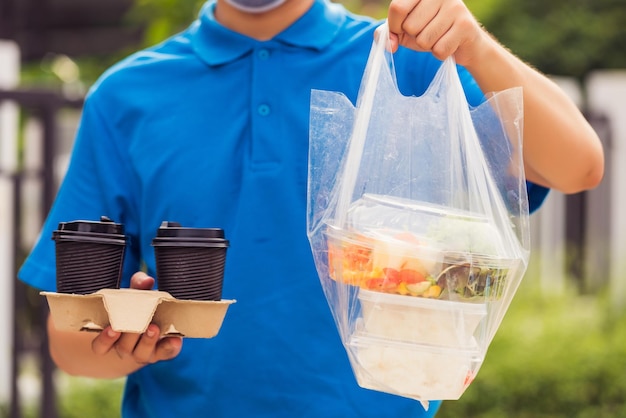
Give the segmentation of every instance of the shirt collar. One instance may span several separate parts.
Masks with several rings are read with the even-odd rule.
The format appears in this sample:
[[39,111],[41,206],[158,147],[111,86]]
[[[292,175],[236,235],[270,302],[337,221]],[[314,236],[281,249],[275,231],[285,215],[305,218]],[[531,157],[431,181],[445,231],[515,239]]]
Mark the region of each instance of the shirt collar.
[[[215,0],[210,0],[203,6],[198,19],[192,25],[190,29],[191,44],[197,55],[209,65],[218,65],[227,63],[244,55],[261,42],[228,29],[216,21],[214,14]],[[273,40],[292,46],[322,50],[332,42],[346,19],[345,10],[341,6],[331,3],[327,0],[316,0],[309,11],[282,32],[275,36]]]

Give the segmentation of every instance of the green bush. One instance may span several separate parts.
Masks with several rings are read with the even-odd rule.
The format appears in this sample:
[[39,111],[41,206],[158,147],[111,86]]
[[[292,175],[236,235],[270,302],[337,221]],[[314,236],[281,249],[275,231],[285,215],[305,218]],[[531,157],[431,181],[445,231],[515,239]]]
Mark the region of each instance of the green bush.
[[601,297],[565,295],[552,297],[531,291],[533,283],[523,283],[489,349],[484,363],[475,380],[459,400],[443,402],[438,418],[464,417],[497,418],[581,418],[626,417],[626,318],[611,311]]
[[114,418],[120,416],[121,404],[121,399],[124,379],[108,380],[101,380],[70,377],[67,380],[67,386],[62,390],[58,406],[58,410],[59,418]]
[[[110,380],[104,380],[74,377],[73,378],[59,371],[55,379],[57,394],[57,417],[62,418],[111,418],[120,417],[121,399],[123,388],[124,379]],[[20,405],[19,416],[25,418],[35,418],[43,416],[40,407],[40,399],[33,399]],[[0,418],[10,417],[10,409],[9,405],[0,404]]]

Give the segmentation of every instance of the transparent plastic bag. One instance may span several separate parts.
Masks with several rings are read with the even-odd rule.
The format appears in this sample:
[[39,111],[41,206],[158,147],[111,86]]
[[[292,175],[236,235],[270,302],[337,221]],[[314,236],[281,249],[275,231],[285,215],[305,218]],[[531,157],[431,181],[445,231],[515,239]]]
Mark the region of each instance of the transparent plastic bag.
[[320,280],[359,386],[423,401],[459,398],[477,374],[490,344],[526,270],[530,249],[526,187],[522,159],[522,97],[520,88],[494,93],[479,107],[469,108],[452,58],[445,60],[426,92],[420,97],[405,97],[398,91],[392,55],[385,46],[388,36],[385,30],[373,44],[355,108],[341,92],[312,90],[311,109],[307,231]]

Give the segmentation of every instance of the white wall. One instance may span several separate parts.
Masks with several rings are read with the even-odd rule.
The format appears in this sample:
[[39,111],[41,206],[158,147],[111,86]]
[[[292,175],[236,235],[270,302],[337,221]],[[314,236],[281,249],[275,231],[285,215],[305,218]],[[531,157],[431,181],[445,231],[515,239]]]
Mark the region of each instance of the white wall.
[[[567,279],[566,264],[567,251],[564,245],[566,241],[566,195],[556,191],[551,191],[540,209],[531,216],[531,256],[529,270],[536,274],[542,290],[551,294],[560,294],[565,288]],[[574,79],[566,77],[554,77],[550,77],[576,104],[579,108],[583,108],[583,96],[581,87]]]
[[608,169],[605,173],[605,178],[608,178],[608,194],[611,198],[603,203],[609,206],[609,236],[604,238],[609,241],[608,252],[610,291],[613,304],[620,309],[626,307],[626,166],[626,71],[622,70],[616,71],[596,71],[588,78],[586,85],[588,96],[588,106],[593,111],[605,115],[609,118],[611,140],[605,153]]
[[566,252],[564,246],[566,235],[565,204],[565,196],[559,192],[551,191],[540,209],[530,217],[531,229],[531,253],[529,269],[538,277],[538,281],[543,292],[547,294],[560,294],[565,289],[567,277],[565,269],[566,265]]
[[[626,70],[595,71],[581,86],[573,79],[553,77],[554,81],[571,97],[578,106],[587,110],[595,129],[603,142],[605,154],[605,176],[602,183],[596,188],[586,192],[584,212],[585,219],[584,275],[585,284],[590,290],[608,284],[613,308],[626,310],[626,215],[626,129]],[[568,250],[565,245],[566,233],[566,196],[552,190],[544,205],[531,219],[532,254],[531,260],[533,272],[539,275],[541,287],[552,292],[562,289],[568,279],[565,269]]]

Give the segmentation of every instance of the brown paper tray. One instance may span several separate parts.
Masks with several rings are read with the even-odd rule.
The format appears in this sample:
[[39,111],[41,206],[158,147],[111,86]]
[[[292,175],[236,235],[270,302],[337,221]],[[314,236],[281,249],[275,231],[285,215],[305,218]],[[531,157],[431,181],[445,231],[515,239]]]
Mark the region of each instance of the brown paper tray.
[[41,292],[47,299],[54,324],[57,329],[67,331],[100,331],[110,324],[113,330],[120,332],[143,333],[150,323],[155,323],[161,330],[163,336],[170,336],[174,335],[192,338],[211,338],[217,335],[220,329],[229,305],[235,303],[235,300],[208,301],[177,300],[166,292],[160,291],[129,289],[103,289],[92,294],[82,295],[48,292]]

